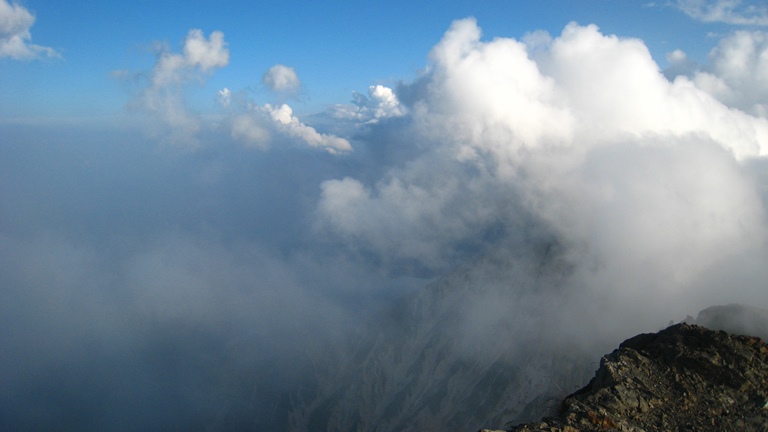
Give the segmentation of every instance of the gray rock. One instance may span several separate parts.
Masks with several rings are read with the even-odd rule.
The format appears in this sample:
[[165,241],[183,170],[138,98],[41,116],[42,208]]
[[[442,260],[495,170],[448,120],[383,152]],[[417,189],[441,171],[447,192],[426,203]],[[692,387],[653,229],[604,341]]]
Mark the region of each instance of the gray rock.
[[512,427],[508,430],[521,432],[538,431],[561,432],[617,430],[630,431],[767,431],[768,424],[768,345],[756,336],[739,336],[682,323],[653,334],[641,334],[622,343],[619,348],[603,358],[595,376],[588,385],[565,399],[558,415],[539,422]]

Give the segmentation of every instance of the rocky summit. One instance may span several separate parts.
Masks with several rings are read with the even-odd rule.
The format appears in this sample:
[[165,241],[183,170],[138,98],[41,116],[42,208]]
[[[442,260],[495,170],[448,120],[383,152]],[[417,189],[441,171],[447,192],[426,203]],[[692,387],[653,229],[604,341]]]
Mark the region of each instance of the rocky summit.
[[524,432],[535,431],[562,432],[603,431],[768,431],[768,345],[759,337],[735,335],[681,322],[655,334],[642,334],[627,340],[611,353],[603,357],[594,378],[583,388],[565,399],[556,415],[538,422],[509,427],[505,430]]

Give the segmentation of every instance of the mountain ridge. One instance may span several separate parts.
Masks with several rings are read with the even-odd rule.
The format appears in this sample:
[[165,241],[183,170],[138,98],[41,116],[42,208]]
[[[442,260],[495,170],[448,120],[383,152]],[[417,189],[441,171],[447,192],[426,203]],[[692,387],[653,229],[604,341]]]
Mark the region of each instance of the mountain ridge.
[[768,345],[758,336],[736,335],[687,323],[679,323],[656,333],[644,333],[626,340],[614,351],[603,357],[594,377],[586,386],[565,398],[557,415],[535,422],[506,427],[505,431],[526,432],[542,431],[555,432],[585,432],[615,430],[644,431],[768,431]]

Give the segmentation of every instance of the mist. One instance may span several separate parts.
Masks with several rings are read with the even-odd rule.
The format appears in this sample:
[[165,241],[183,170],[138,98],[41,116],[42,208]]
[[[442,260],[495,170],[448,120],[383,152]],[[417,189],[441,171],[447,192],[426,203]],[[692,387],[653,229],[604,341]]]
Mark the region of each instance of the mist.
[[296,114],[289,104],[301,94],[299,76],[291,67],[279,64],[264,73],[264,85],[276,95],[273,104],[256,103],[245,91],[221,89],[217,114],[198,114],[183,99],[189,85],[228,65],[226,35],[191,30],[180,52],[160,46],[153,70],[116,73],[129,89],[128,113],[123,120],[101,124],[0,124],[0,284],[1,429],[115,430],[287,429],[288,393],[308,382],[315,359],[343,344],[351,329],[377,322],[389,306],[462,269],[471,299],[456,320],[458,350],[469,357],[493,344],[493,330],[512,326],[519,337],[493,349],[513,349],[536,338],[553,347],[566,342],[603,350],[640,331],[652,331],[713,305],[738,303],[767,308],[768,248],[766,227],[768,124],[764,107],[754,96],[768,92],[766,83],[755,78],[765,66],[757,61],[736,66],[726,58],[742,47],[763,60],[768,49],[763,32],[726,35],[708,65],[662,70],[641,40],[602,34],[596,25],[568,24],[559,36],[534,31],[523,38],[483,40],[479,24],[470,18],[454,22],[428,55],[425,72],[392,88],[377,85],[322,113]]

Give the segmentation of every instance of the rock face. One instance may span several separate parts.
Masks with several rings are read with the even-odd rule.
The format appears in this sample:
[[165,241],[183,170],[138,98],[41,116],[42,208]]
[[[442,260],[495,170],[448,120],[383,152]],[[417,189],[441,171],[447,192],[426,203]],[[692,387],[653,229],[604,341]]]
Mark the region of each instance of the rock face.
[[564,432],[620,430],[628,431],[768,431],[768,345],[759,338],[751,336],[738,336],[693,325],[681,323],[654,334],[642,334],[624,341],[618,349],[603,358],[594,378],[583,388],[565,399],[558,415],[539,422],[516,426],[508,430],[523,432],[534,431]]

